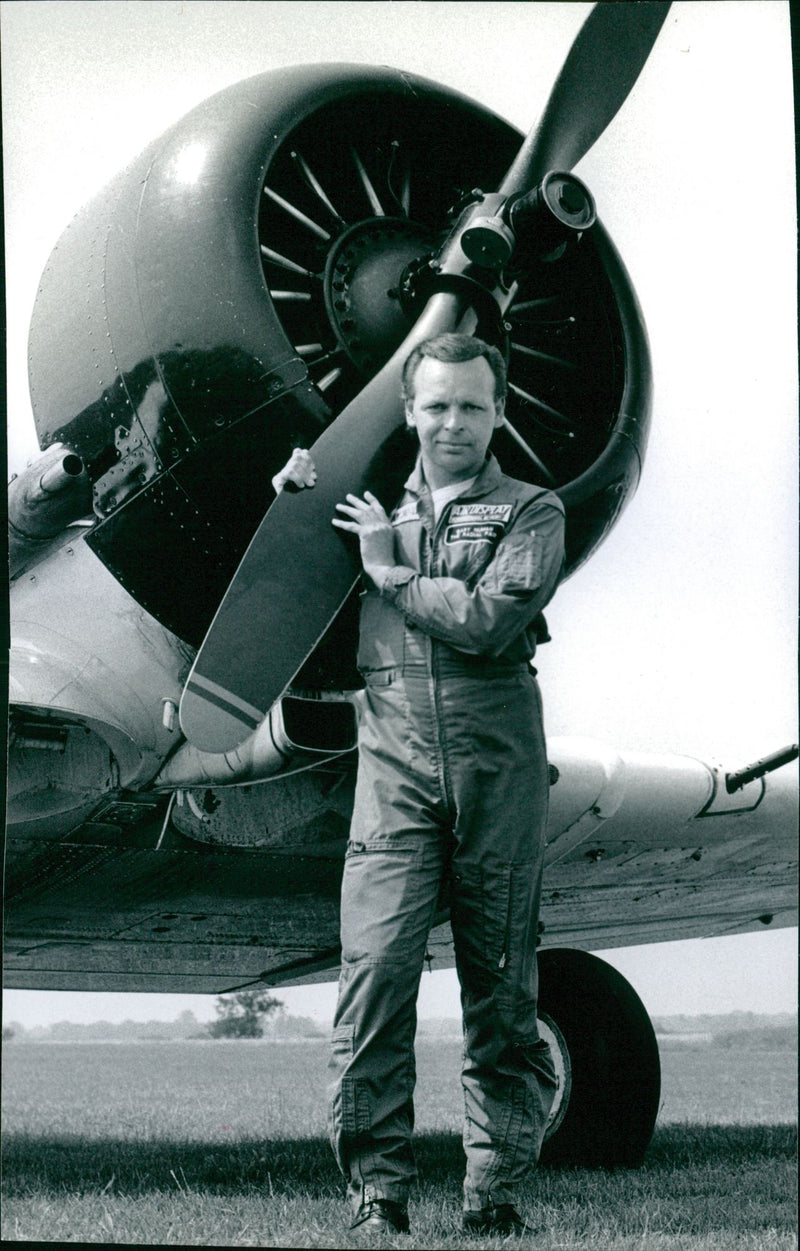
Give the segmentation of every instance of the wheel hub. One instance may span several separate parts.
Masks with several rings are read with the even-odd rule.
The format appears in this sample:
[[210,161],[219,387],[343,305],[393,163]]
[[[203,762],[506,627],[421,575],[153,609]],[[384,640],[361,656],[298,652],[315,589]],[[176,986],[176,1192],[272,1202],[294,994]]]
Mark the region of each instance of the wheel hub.
[[545,1138],[551,1137],[561,1125],[568,1109],[572,1085],[572,1074],[570,1053],[563,1035],[557,1024],[549,1014],[540,1010],[537,1019],[537,1027],[541,1038],[548,1044],[556,1076],[556,1092],[550,1112],[545,1131]]
[[342,235],[329,256],[324,278],[324,294],[327,313],[338,340],[355,366],[366,376],[372,376],[392,354],[407,335],[412,323],[400,303],[399,288],[402,274],[406,267],[434,247],[433,232],[421,225],[404,218],[376,217],[358,223]]

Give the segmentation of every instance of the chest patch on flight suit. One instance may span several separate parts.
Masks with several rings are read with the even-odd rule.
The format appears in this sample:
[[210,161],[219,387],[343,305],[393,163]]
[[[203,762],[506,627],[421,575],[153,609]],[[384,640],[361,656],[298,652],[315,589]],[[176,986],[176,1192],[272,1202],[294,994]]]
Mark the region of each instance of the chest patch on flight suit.
[[392,525],[399,525],[411,521],[419,520],[418,501],[414,500],[398,508],[391,518]]
[[465,542],[497,541],[502,535],[513,510],[512,504],[497,504],[476,503],[470,504],[452,505],[444,538],[446,544]]

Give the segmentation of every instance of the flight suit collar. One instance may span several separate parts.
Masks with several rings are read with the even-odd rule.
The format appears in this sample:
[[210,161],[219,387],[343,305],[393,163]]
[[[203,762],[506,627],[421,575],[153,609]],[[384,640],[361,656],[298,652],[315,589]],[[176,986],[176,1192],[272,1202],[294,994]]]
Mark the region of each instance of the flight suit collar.
[[[498,486],[503,476],[499,464],[493,454],[489,452],[483,466],[468,492],[470,498],[488,493]],[[405,484],[405,489],[418,496],[425,494],[430,494],[430,489],[425,479],[422,466],[421,454],[418,454],[415,466]]]

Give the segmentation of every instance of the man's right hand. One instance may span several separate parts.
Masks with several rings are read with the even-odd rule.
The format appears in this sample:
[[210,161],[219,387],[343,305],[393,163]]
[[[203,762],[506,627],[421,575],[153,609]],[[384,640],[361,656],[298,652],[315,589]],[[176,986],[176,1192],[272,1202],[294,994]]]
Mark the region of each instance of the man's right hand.
[[301,448],[296,448],[287,463],[272,479],[272,484],[276,494],[280,493],[289,482],[299,489],[306,487],[310,488],[315,485],[317,476],[313,460],[309,451]]

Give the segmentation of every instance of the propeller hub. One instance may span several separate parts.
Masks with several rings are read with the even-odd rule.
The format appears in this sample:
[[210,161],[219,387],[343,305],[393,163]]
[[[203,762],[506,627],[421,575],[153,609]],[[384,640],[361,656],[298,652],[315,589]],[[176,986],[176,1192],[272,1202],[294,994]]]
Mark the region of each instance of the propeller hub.
[[385,363],[408,334],[413,319],[405,311],[400,298],[401,277],[409,264],[434,248],[435,238],[431,230],[405,218],[376,217],[359,222],[340,237],[327,262],[324,283],[324,294],[327,313],[338,340],[360,372],[369,378]]
[[499,216],[481,216],[475,218],[459,238],[460,247],[472,263],[484,267],[499,269],[506,265],[511,258],[514,248],[514,236],[512,232]]

